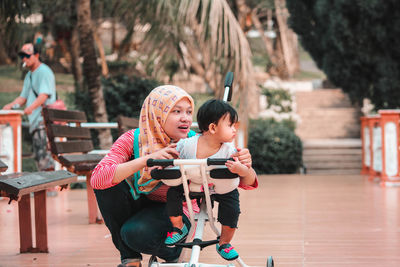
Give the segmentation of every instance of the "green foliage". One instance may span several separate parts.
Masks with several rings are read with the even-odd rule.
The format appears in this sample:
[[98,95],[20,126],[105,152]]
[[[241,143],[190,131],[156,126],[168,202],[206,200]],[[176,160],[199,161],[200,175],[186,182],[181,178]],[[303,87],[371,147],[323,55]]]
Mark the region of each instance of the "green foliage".
[[[103,92],[109,121],[115,121],[118,115],[121,115],[129,117],[139,117],[142,104],[144,100],[150,92],[153,89],[160,84],[154,80],[143,79],[138,77],[130,77],[124,74],[122,74],[106,79],[102,79]],[[93,110],[88,91],[77,91],[75,94],[75,102],[77,109],[84,111],[86,113],[88,121],[94,121]],[[98,143],[96,134],[93,135],[95,147]],[[116,138],[116,133],[113,133],[114,139]]]
[[179,71],[179,62],[173,59],[170,59],[167,63],[166,61],[165,68],[164,66],[166,72],[167,72],[170,82],[175,74]]
[[287,90],[281,89],[265,89],[263,92],[264,95],[266,95],[267,99],[268,108],[275,106],[279,107],[281,112],[291,112],[292,110],[291,104],[292,102],[292,97],[291,93]]
[[250,122],[248,147],[252,155],[254,169],[259,174],[281,174],[296,173],[302,165],[302,143],[299,137],[297,137],[293,131],[283,123],[278,123],[271,120],[255,120]]
[[295,103],[293,98],[293,94],[288,90],[281,88],[268,88],[262,87],[263,89],[262,93],[266,99],[266,105],[265,109],[260,112],[260,117],[266,119],[270,120],[270,123],[279,123],[284,125],[293,131],[294,131],[299,120],[299,116],[295,113]]
[[369,98],[377,109],[384,108],[400,108],[400,102],[400,52],[399,48],[400,42],[400,6],[397,0],[380,1],[376,0],[364,1],[352,1],[340,0],[336,1],[322,0],[287,0],[287,4],[290,14],[289,22],[294,31],[299,35],[302,46],[308,51],[320,69],[324,71],[331,82],[348,93],[353,102],[362,103],[363,98]]
[[134,63],[133,65],[132,63],[127,61],[122,61],[118,60],[116,61],[107,61],[107,65],[109,69],[110,72],[115,72],[117,73],[123,71],[124,69],[134,67]]
[[[122,115],[130,117],[139,117],[141,107],[144,100],[152,89],[159,85],[158,81],[144,79],[137,77],[130,77],[124,74],[122,74],[106,79],[102,79],[102,85],[107,112],[109,117],[109,121],[114,121],[118,115]],[[89,121],[94,121],[93,112],[88,91],[79,91],[75,93],[76,105],[78,109],[85,111]]]
[[153,89],[160,84],[154,80],[149,80],[137,77],[129,77],[126,75],[119,75],[117,76],[103,80],[103,86],[104,96],[106,103],[107,111],[110,121],[113,121],[118,115],[122,115],[130,117],[139,117],[142,104],[144,100],[150,92]]

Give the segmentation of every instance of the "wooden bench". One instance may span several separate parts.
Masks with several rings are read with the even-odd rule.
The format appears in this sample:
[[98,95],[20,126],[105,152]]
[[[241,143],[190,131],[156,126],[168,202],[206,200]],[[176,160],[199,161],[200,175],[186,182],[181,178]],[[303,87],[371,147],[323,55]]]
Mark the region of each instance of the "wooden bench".
[[[77,174],[62,170],[61,171],[39,172],[30,173],[24,172],[5,175],[0,176],[0,196],[10,197],[10,202],[14,200],[18,201],[19,226],[20,238],[20,253],[35,253],[39,252],[48,253],[47,223],[46,198],[46,189],[56,186],[62,186],[63,189],[70,183],[77,181]],[[30,195],[33,191],[34,195],[35,230],[36,242],[36,247],[33,247],[32,238],[31,212]],[[0,170],[3,171],[7,168],[3,162],[0,162]]]
[[8,168],[8,167],[4,162],[0,160],[0,173],[1,173],[7,170]]
[[139,127],[139,120],[135,118],[130,117],[126,117],[121,115],[117,117],[118,129],[119,136],[120,136],[124,133],[132,129],[135,129]]
[[[100,223],[103,221],[98,216],[97,202],[92,188],[90,182],[91,173],[97,164],[104,156],[99,154],[87,154],[94,149],[91,138],[90,129],[80,127],[81,123],[88,122],[85,113],[81,111],[67,110],[62,110],[43,108],[42,111],[47,134],[48,140],[53,158],[69,171],[77,174],[86,176],[86,181],[89,219],[89,223]],[[75,123],[74,127],[71,123]]]

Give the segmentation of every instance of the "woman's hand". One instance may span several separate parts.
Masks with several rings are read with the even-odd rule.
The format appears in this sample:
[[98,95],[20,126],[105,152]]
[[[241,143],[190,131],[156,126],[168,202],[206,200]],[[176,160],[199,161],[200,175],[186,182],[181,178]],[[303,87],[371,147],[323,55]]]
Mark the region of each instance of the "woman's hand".
[[251,168],[252,166],[252,160],[251,155],[248,149],[246,148],[240,149],[242,148],[236,148],[237,150],[238,151],[231,156],[232,157],[237,157],[240,162],[241,163],[245,165],[246,167]]
[[176,143],[172,144],[171,144],[164,148],[160,150],[149,155],[148,158],[159,159],[175,159],[179,157],[179,153],[176,149]]

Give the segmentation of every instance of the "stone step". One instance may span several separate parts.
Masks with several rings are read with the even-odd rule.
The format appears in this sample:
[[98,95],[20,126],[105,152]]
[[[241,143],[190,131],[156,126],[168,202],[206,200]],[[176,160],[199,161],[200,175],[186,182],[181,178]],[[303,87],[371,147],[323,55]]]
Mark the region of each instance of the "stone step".
[[347,95],[343,93],[341,89],[320,89],[307,92],[296,92],[296,111],[300,118],[300,122],[297,127],[296,134],[302,139],[329,138],[354,138],[360,136],[360,110],[352,105]]
[[352,138],[334,139],[330,139],[327,138],[323,139],[312,139],[303,141],[303,147],[306,148],[317,148],[321,149],[332,148],[338,148],[336,149],[343,148],[360,148],[361,150],[361,139],[357,138]]
[[352,107],[351,101],[347,95],[343,93],[341,89],[318,89],[320,90],[315,90],[308,92],[296,92],[295,97],[296,95],[296,102],[299,107]]
[[[323,153],[323,155],[330,155],[334,156],[341,155],[362,156],[362,152],[360,148],[352,149],[354,148],[333,148],[331,149],[327,148],[323,149],[319,148],[308,148],[303,151],[303,156],[319,156]],[[322,153],[321,151],[322,149],[323,151]]]
[[330,138],[360,137],[360,126],[359,117],[360,113],[354,108],[306,108],[298,110],[298,114],[301,120],[296,129],[296,132],[301,139]]
[[302,139],[309,139],[325,137],[326,138],[333,138],[354,137],[359,137],[359,131],[342,127],[341,128],[329,129],[325,127],[326,128],[320,129],[311,128],[303,129],[296,129],[296,134]]
[[361,140],[357,138],[353,139],[348,138],[344,139],[312,139],[303,141],[303,161],[308,174],[328,174],[332,173],[349,174],[359,174],[361,170],[362,162]]
[[326,107],[327,108],[319,107],[312,107],[308,106],[301,109],[302,110],[297,110],[298,114],[302,114],[304,116],[317,117],[321,117],[325,118],[331,116],[345,115],[347,117],[351,117],[357,115],[359,115],[359,111],[356,109],[352,107],[342,107],[338,108]]
[[320,120],[308,119],[302,118],[300,123],[297,127],[295,131],[298,136],[303,140],[313,139],[328,138],[360,138],[360,125],[353,120],[346,120],[339,117],[334,119]]
[[305,162],[304,165],[306,166],[307,170],[313,170],[338,169],[353,169],[360,168],[361,171],[361,160],[360,161],[356,161],[336,162],[332,161],[320,162]]
[[306,162],[314,162],[323,164],[326,162],[360,162],[361,164],[361,153],[359,154],[319,154],[309,155],[308,152],[304,152],[306,153],[303,153],[303,161]]
[[360,168],[357,168],[353,169],[338,169],[320,170],[315,170],[317,169],[309,170],[307,168],[307,170],[306,174],[309,175],[359,175],[361,171],[361,169]]

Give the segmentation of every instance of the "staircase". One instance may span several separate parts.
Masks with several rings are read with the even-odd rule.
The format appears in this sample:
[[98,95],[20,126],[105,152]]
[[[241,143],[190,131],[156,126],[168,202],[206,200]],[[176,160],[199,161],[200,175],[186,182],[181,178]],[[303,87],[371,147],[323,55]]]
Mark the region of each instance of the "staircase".
[[308,174],[359,174],[361,169],[361,155],[360,122],[359,124],[360,111],[352,105],[347,96],[339,89],[319,89],[314,91],[302,92],[296,92],[297,112],[301,119],[301,121],[296,130],[296,134],[303,140],[303,160]]
[[303,141],[303,160],[306,170],[304,171],[308,174],[360,174],[362,161],[361,158],[361,139],[311,139]]

